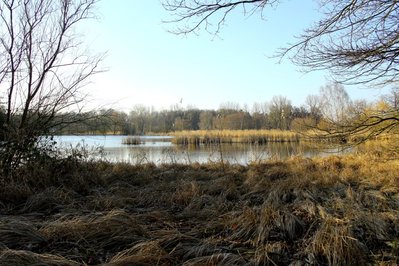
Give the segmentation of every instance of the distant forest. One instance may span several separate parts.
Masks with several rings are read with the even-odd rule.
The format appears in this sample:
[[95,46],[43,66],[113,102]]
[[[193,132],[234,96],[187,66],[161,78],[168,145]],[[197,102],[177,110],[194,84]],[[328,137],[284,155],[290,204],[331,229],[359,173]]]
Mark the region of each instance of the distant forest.
[[[320,128],[329,124],[339,124],[346,121],[354,121],[361,120],[364,115],[395,110],[399,104],[399,88],[392,88],[389,94],[383,95],[372,102],[361,100],[352,101],[343,86],[336,83],[330,83],[321,87],[318,95],[309,95],[301,106],[294,106],[286,96],[274,96],[269,102],[255,103],[250,107],[232,102],[222,103],[218,110],[206,110],[193,107],[184,107],[179,103],[166,110],[157,110],[153,107],[141,105],[134,105],[129,113],[113,109],[104,109],[93,111],[76,113],[72,112],[57,114],[54,118],[50,134],[107,134],[136,135],[163,134],[176,131],[189,130],[245,130],[249,129],[262,130],[272,129],[302,131],[306,130],[310,127]],[[5,138],[1,132],[5,132],[6,110],[0,104],[0,140]],[[36,114],[41,117],[47,114]],[[16,122],[20,114],[16,114]]]
[[164,110],[158,111],[153,108],[140,105],[135,105],[129,113],[124,112],[113,109],[103,109],[98,111],[76,114],[64,114],[58,118],[60,119],[64,116],[75,116],[77,122],[62,128],[58,128],[56,134],[119,134],[134,135],[157,134],[183,130],[210,130],[214,129],[227,130],[264,129],[299,130],[304,121],[313,121],[316,125],[321,117],[321,111],[316,108],[309,106],[296,107],[285,97],[279,96],[273,98],[272,102],[260,104],[254,104],[251,110],[236,103],[228,103],[222,104],[218,110],[203,110],[193,107],[184,108],[178,105],[173,106],[168,110]]

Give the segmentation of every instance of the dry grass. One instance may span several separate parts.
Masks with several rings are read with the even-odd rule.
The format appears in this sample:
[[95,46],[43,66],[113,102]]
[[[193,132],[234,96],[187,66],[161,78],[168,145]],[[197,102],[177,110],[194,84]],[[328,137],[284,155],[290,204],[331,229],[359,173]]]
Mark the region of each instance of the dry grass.
[[9,248],[24,249],[30,249],[43,243],[47,241],[44,235],[40,233],[33,222],[26,219],[22,219],[18,217],[9,217],[0,220],[0,232],[1,238],[0,243],[5,246]]
[[142,144],[142,141],[140,137],[138,136],[128,136],[122,139],[122,144],[127,145],[137,145]]
[[[30,175],[29,180],[40,179],[40,175],[45,174],[43,184],[51,184],[46,186],[17,187],[12,184],[3,184],[2,191],[8,191],[9,198],[0,196],[0,265],[242,265],[397,265],[399,248],[399,161],[371,154],[339,156],[311,159],[298,157],[283,161],[272,161],[244,166],[211,164],[175,165],[137,165],[98,163],[75,167],[73,180],[65,181],[60,177],[49,179],[54,170],[46,173],[44,168],[38,176]],[[83,185],[84,189],[79,189],[73,181]]]
[[366,262],[365,257],[366,252],[363,248],[362,244],[356,237],[352,231],[350,224],[338,219],[331,218],[325,220],[316,232],[311,240],[311,244],[307,247],[312,257],[325,264],[332,265],[365,265]]
[[131,248],[122,251],[118,253],[106,264],[110,266],[123,265],[173,265],[171,257],[159,244],[158,241],[149,241],[145,242],[142,242],[135,245]]
[[68,216],[62,217],[57,220],[44,225],[44,227],[39,231],[49,239],[61,239],[71,241],[83,241],[89,243],[94,243],[102,248],[111,248],[116,246],[129,244],[139,240],[146,236],[146,231],[139,225],[137,220],[133,216],[122,210],[114,210],[106,213],[96,213],[78,217],[72,217]]
[[209,131],[201,130],[195,131],[180,131],[170,134],[175,137],[171,141],[176,144],[191,145],[209,144],[230,143],[241,143],[264,144],[270,142],[298,142],[300,138],[299,134],[291,131],[273,130],[207,130]]
[[13,250],[9,250],[0,250],[0,264],[3,266],[29,265],[46,265],[73,266],[77,266],[81,264],[71,260],[69,260],[59,256],[48,254],[39,254],[28,251],[20,250],[21,251]]

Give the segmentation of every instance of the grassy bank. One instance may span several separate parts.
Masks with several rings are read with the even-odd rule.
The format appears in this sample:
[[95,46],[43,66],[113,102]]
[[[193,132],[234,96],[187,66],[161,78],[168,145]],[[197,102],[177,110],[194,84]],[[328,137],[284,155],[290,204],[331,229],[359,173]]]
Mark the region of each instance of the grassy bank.
[[399,239],[399,163],[393,160],[382,160],[377,156],[364,155],[313,159],[295,158],[285,161],[274,161],[246,166],[223,165],[219,164],[169,165],[158,166],[99,163],[77,163],[71,159],[31,169],[21,169],[17,183],[8,182],[0,187],[0,265],[93,265],[97,264],[112,265],[290,265],[366,265],[394,265],[398,264]]
[[180,131],[172,133],[173,137],[172,142],[176,144],[191,145],[207,144],[230,143],[239,143],[264,144],[270,142],[298,142],[300,138],[299,134],[291,131],[273,130],[198,130],[196,131]]

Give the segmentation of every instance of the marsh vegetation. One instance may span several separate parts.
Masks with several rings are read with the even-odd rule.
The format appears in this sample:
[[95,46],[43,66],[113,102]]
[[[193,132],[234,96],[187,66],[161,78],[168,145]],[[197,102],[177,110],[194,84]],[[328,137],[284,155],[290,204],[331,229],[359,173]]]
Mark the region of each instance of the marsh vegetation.
[[[398,5],[396,1],[323,1],[324,16],[303,34],[295,45],[282,50],[282,57],[292,54],[292,61],[308,69],[327,69],[341,82],[331,82],[320,88],[320,95],[309,95],[304,106],[294,107],[285,96],[274,96],[269,103],[255,103],[252,111],[229,102],[216,111],[174,106],[168,111],[158,111],[137,105],[129,115],[112,109],[82,112],[81,104],[85,102],[80,90],[88,81],[89,77],[99,72],[103,55],[92,56],[80,50],[82,42],[75,28],[82,21],[95,17],[94,7],[97,1],[4,0],[0,4],[0,86],[0,265],[303,265],[399,265],[399,165],[397,139],[399,115],[399,89],[393,87],[391,93],[373,102],[350,100],[342,83],[396,84],[398,80]],[[203,163],[188,161],[185,165],[176,160],[157,164],[141,159],[134,164],[91,159],[86,148],[60,151],[53,136],[57,133],[90,133],[142,135],[149,132],[175,133],[174,141],[182,146],[203,146],[239,143],[263,145],[274,143],[288,144],[315,140],[349,145],[363,143],[355,152],[339,156],[317,157],[291,156],[283,161],[275,158],[261,159],[245,164],[233,164],[225,159],[221,148],[219,160]],[[172,15],[172,22],[185,24],[175,32],[186,34],[198,31],[201,25],[217,34],[230,13],[237,7],[260,12],[279,1],[258,0],[252,1],[172,1],[163,1],[164,6]],[[125,144],[140,145],[141,139],[133,137],[125,139]]]
[[245,166],[217,163],[183,165],[179,164],[160,165],[148,164],[134,165],[130,164],[84,161],[77,161],[73,158],[61,160],[44,160],[38,165],[27,166],[19,169],[13,182],[3,183],[0,189],[0,261],[2,265],[30,265],[35,264],[58,265],[236,265],[363,265],[367,263],[377,265],[394,265],[398,263],[399,241],[399,161],[383,157],[377,150],[372,153],[311,159],[296,157],[284,161],[274,160]]
[[214,144],[226,143],[230,144],[234,143],[257,144],[263,144],[277,142],[299,142],[300,138],[300,134],[292,131],[285,130],[198,130],[194,131],[180,131],[172,133],[173,137],[172,142],[177,144],[188,145],[199,145],[203,144],[207,145]]
[[122,139],[122,144],[127,145],[138,145],[143,143],[140,137],[138,136],[127,136]]

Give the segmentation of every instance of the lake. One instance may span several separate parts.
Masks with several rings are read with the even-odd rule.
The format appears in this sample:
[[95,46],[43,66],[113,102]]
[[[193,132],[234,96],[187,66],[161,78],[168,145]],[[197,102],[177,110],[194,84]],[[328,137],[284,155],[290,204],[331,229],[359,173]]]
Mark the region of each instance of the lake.
[[330,154],[342,153],[336,149],[322,149],[311,147],[298,143],[269,143],[264,145],[248,144],[233,144],[211,145],[189,146],[174,145],[171,141],[172,137],[166,136],[140,136],[142,144],[136,145],[125,145],[121,142],[127,136],[78,135],[80,136],[71,136],[57,136],[55,139],[60,147],[68,148],[75,147],[84,147],[89,150],[102,149],[101,156],[97,153],[93,153],[93,158],[101,158],[112,162],[145,163],[151,162],[156,164],[171,163],[193,163],[220,162],[220,161],[244,165],[255,162],[272,158],[285,159],[290,157],[299,155],[307,157],[322,156]]

